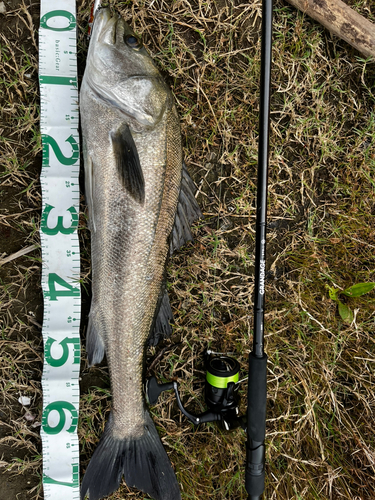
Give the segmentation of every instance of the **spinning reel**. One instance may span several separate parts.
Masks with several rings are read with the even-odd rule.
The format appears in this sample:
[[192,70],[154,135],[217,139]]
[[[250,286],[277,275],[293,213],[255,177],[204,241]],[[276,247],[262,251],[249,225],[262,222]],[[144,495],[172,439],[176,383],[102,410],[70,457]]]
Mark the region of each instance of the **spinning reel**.
[[218,422],[226,430],[231,430],[240,426],[246,431],[245,417],[239,417],[239,399],[238,388],[240,365],[234,358],[224,355],[207,351],[205,354],[205,368],[206,372],[205,391],[205,402],[209,409],[198,415],[191,414],[184,408],[179,394],[178,383],[175,381],[163,384],[158,384],[155,377],[148,379],[146,383],[146,392],[147,398],[150,404],[156,404],[159,396],[163,391],[170,390],[174,390],[178,406],[180,410],[193,424],[198,425],[202,423],[213,422]]

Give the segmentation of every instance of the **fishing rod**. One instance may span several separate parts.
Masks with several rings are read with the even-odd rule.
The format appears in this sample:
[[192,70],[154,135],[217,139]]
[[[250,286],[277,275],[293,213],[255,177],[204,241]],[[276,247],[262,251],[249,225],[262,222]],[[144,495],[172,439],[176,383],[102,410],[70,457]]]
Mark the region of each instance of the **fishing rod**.
[[245,480],[245,484],[248,495],[248,500],[259,500],[263,494],[265,479],[265,437],[267,386],[267,356],[264,351],[264,321],[265,299],[266,245],[269,145],[270,97],[271,68],[272,56],[272,28],[273,6],[272,0],[262,0],[261,69],[258,162],[257,197],[256,238],[255,267],[254,320],[253,350],[249,356],[248,408],[247,413],[247,460]]

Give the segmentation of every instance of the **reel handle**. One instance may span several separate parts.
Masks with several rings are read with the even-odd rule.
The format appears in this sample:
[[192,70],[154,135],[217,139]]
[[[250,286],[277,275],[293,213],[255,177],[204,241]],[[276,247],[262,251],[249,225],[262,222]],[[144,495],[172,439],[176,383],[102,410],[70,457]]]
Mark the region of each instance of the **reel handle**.
[[183,405],[179,394],[178,387],[178,383],[175,381],[167,383],[162,384],[158,384],[155,377],[152,377],[146,381],[146,395],[149,402],[152,405],[156,404],[159,396],[163,392],[167,390],[174,390],[178,406],[180,410],[193,424],[198,425],[201,423],[205,423],[210,422],[221,420],[220,414],[211,411],[207,411],[197,416],[190,413],[185,409]]
[[[179,394],[178,383],[175,381],[163,384],[158,384],[155,377],[152,377],[147,380],[145,389],[147,400],[151,405],[155,405],[161,393],[167,390],[174,390],[178,406],[181,412],[195,425],[211,422],[220,422],[223,428],[228,431],[240,427],[246,431],[246,418],[238,416],[238,406],[234,405],[227,409],[219,408],[215,410],[208,410],[198,415],[191,414],[184,408]],[[230,396],[233,392],[235,384],[230,383],[228,385],[228,392]],[[233,401],[231,396],[229,400],[229,404],[232,405]],[[224,398],[224,405],[228,402]]]
[[162,384],[158,384],[156,378],[152,377],[146,381],[146,394],[148,401],[151,405],[155,405],[161,393],[167,390],[170,390],[174,388],[173,386],[174,382],[171,382]]

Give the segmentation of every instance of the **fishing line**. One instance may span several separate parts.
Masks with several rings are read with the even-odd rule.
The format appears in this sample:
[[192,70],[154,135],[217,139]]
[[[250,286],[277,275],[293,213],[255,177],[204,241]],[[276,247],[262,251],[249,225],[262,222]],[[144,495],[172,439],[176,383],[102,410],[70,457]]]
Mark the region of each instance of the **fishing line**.
[[77,231],[79,218],[79,170],[78,95],[76,49],[76,13],[74,0],[60,0],[57,7],[55,0],[41,0],[39,44],[40,124],[43,149],[42,170],[40,178],[42,190],[42,212],[40,228],[42,255],[42,287],[44,299],[44,312],[42,332],[44,347],[44,362],[42,379],[43,397],[43,409],[41,427],[43,462],[43,476],[42,481],[45,500],[78,500],[80,496],[79,479],[79,446],[77,432],[79,400],[80,339],[79,334],[81,310],[80,280],[80,255]]
[[[229,60],[229,54],[227,58],[226,85],[225,91],[224,114],[224,118],[223,129],[220,130],[219,125],[219,121],[215,120],[219,129],[220,134],[222,139],[222,153],[219,158],[220,164],[220,178],[223,178],[223,163],[221,160],[226,150],[227,140],[226,142],[227,119],[227,108],[229,85],[230,65]],[[214,331],[214,317],[216,286],[217,270],[215,266],[214,271],[213,290],[214,290],[212,303],[211,316],[211,336]],[[218,197],[219,203],[216,227],[216,231],[219,231],[220,227],[220,214],[221,210],[222,188],[222,181],[219,184],[219,193]],[[228,54],[231,53],[233,45],[232,31],[231,29],[229,37],[229,49]],[[233,6],[231,3],[230,14],[231,21],[233,17]],[[218,256],[217,255],[217,246],[214,247],[214,257]]]

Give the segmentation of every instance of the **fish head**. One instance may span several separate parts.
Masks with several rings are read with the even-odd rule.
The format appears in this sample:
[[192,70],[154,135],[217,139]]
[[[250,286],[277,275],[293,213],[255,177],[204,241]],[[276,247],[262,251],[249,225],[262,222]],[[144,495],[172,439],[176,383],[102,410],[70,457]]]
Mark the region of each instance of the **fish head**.
[[91,89],[97,97],[116,109],[147,128],[153,127],[160,121],[166,110],[173,105],[172,95],[165,83],[157,67],[139,39],[134,33],[129,25],[117,14],[112,15],[109,8],[102,8],[96,13],[88,54],[84,78]]

